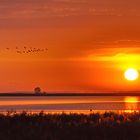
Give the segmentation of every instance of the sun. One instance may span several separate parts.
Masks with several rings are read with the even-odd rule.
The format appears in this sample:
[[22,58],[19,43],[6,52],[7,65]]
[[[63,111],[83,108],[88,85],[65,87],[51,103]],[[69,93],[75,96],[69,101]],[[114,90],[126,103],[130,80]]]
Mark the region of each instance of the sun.
[[132,81],[133,81],[137,80],[139,76],[139,72],[135,69],[133,68],[129,68],[131,69],[127,69],[124,74],[124,76],[127,80]]

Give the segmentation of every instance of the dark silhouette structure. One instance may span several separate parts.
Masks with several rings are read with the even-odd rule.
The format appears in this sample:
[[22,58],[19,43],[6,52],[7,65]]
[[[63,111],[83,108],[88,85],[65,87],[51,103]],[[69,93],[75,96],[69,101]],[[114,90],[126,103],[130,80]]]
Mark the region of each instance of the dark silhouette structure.
[[103,114],[95,113],[87,115],[81,114],[63,114],[65,113],[59,114],[45,114],[43,111],[37,114],[29,114],[26,112],[19,114],[15,112],[9,112],[8,111],[6,115],[0,113],[0,139],[3,140],[140,140],[140,113],[133,113],[131,114],[127,113],[117,114],[112,112]]
[[34,90],[34,91],[36,95],[40,95],[41,93],[41,88],[40,87],[36,87]]

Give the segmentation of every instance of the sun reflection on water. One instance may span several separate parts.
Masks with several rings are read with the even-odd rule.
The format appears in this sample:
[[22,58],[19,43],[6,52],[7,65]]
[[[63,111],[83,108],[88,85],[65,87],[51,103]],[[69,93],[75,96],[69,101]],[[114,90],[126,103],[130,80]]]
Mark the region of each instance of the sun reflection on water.
[[138,110],[138,104],[139,100],[138,97],[125,97],[125,101],[124,99],[125,105],[125,112],[130,113],[137,112]]

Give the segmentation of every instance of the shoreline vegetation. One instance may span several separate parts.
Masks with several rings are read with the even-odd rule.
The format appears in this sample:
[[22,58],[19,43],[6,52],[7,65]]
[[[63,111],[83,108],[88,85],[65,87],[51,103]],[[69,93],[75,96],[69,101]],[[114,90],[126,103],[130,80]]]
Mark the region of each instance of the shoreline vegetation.
[[33,93],[0,93],[0,97],[3,96],[140,96],[140,92],[134,92],[130,93],[132,92],[128,92],[122,93],[124,92],[119,92],[117,93],[41,93],[37,94]]
[[0,114],[0,139],[9,140],[32,140],[30,139],[37,140],[91,140],[139,140],[140,138],[140,132],[139,134],[140,126],[140,112],[127,113],[125,112],[121,113],[109,112],[101,113],[81,114],[72,113],[68,114],[63,113],[61,114],[46,114],[42,111],[39,113],[28,113],[24,111],[21,113],[12,112],[8,112],[5,114]]

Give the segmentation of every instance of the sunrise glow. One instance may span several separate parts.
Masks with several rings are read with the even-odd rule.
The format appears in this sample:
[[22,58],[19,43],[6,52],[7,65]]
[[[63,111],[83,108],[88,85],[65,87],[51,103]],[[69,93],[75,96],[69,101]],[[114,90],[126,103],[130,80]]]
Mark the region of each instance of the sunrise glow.
[[131,69],[126,70],[124,74],[125,78],[130,81],[134,81],[134,80],[138,79],[139,75],[138,71],[135,69],[131,68]]
[[[114,1],[112,0],[107,1],[101,0],[88,0],[84,1],[78,0],[74,1],[70,0],[36,0],[36,3],[32,0],[28,1],[22,0],[18,1],[14,0],[13,2],[2,1],[1,4],[2,9],[0,26],[1,30],[0,35],[0,75],[1,79],[0,84],[0,92],[10,92],[23,91],[32,92],[34,88],[39,86],[43,91],[50,92],[76,92],[85,93],[124,91],[140,91],[140,78],[138,78],[138,73],[140,66],[140,41],[139,26],[140,22],[139,15],[139,8],[135,2],[129,1],[130,2],[119,0]],[[127,70],[130,68],[135,68],[135,70]],[[127,3],[131,8],[126,7]]]

